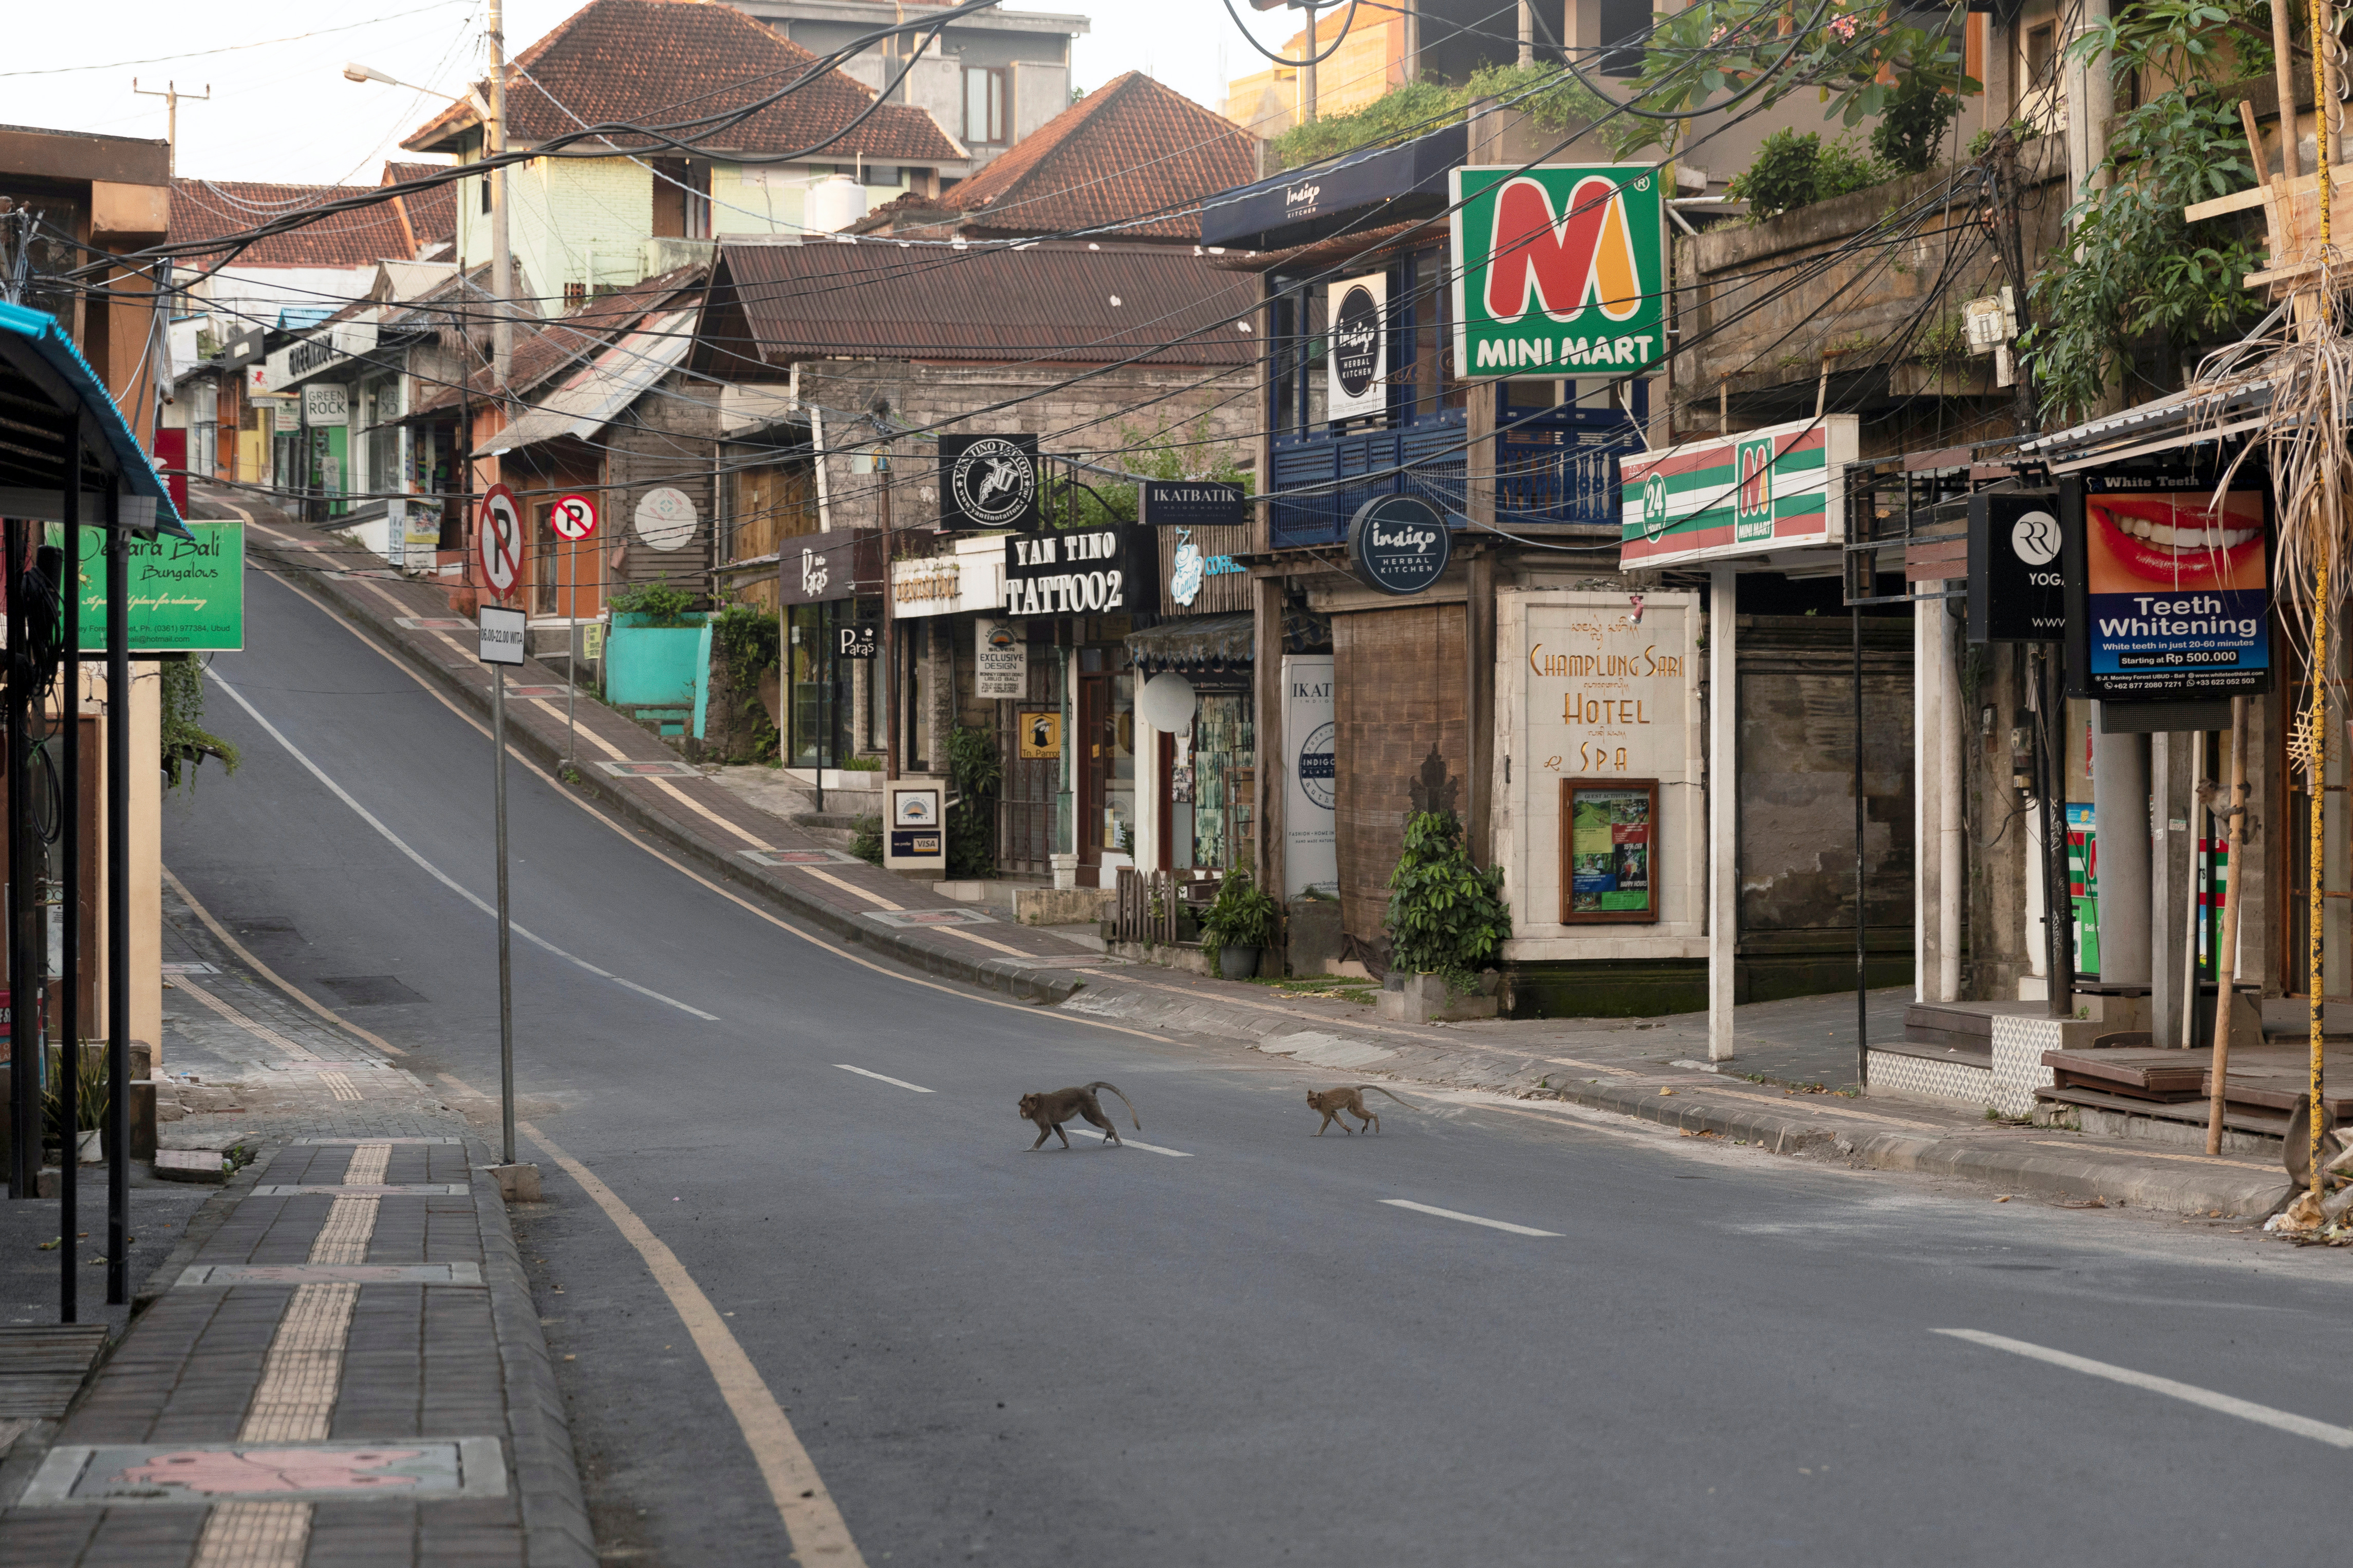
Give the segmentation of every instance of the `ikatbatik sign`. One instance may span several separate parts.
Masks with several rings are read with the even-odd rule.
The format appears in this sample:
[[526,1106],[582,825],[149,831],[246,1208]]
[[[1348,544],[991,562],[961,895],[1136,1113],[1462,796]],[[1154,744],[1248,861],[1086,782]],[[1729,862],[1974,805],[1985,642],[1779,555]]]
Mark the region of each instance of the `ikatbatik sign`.
[[1327,286],[1326,418],[1336,420],[1384,413],[1387,406],[1386,358],[1387,274],[1374,273]]
[[1145,479],[1141,484],[1141,521],[1153,527],[1240,527],[1245,524],[1246,494],[1240,485],[1217,481]]
[[2207,698],[2269,689],[2269,487],[2233,488],[2217,499],[2211,468],[2207,472],[2140,469],[2069,474],[2060,480],[2060,509],[2066,585],[2070,696],[2121,700]]
[[1035,528],[1039,521],[1039,464],[1037,437],[1023,435],[944,435],[940,437],[940,528],[944,531]]
[[1461,166],[1451,173],[1451,228],[1457,374],[1472,377],[1631,374],[1665,358],[1663,208],[1658,172],[1649,164]]
[[1621,569],[1651,568],[1745,557],[1842,542],[1842,500],[1831,479],[1859,451],[1859,417],[1835,415],[1625,457],[1622,460]]

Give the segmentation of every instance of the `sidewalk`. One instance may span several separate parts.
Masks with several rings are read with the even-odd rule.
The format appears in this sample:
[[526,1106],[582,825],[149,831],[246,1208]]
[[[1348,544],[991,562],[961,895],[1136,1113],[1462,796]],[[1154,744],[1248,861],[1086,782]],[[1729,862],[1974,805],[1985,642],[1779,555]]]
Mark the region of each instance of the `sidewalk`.
[[[662,840],[670,852],[793,914],[914,967],[1105,1021],[1279,1056],[1336,1073],[1374,1073],[1452,1089],[1582,1104],[1789,1154],[1982,1181],[2000,1190],[2193,1214],[2262,1216],[2290,1195],[2278,1163],[2078,1133],[2062,1126],[2007,1126],[1938,1104],[1856,1097],[1855,1002],[1851,993],[1738,1008],[1735,1060],[1708,1067],[1704,1014],[1654,1019],[1517,1020],[1427,1026],[1385,1025],[1356,1002],[1313,998],[1106,959],[1048,931],[1008,922],[966,904],[948,907],[927,889],[852,859],[690,768],[655,736],[596,701],[579,705],[584,757],[595,757],[582,787]],[[249,551],[357,623],[445,692],[486,715],[489,686],[466,622],[450,617],[440,589],[400,577],[375,558],[240,497],[228,503],[255,519]],[[508,703],[512,744],[551,770],[565,748],[562,701],[535,697]],[[1873,1038],[1901,1036],[1904,994],[1883,990],[1868,1000]],[[560,678],[532,664],[516,679],[557,687]]]
[[[138,1310],[70,1409],[0,1434],[0,1568],[109,1563],[235,1568],[336,1568],[400,1564],[592,1564],[596,1561],[546,1348],[494,1179],[478,1173],[491,1157],[460,1119],[376,1043],[354,1037],[266,984],[166,887],[164,1063],[183,1114],[159,1127],[164,1148],[253,1147],[259,1156],[221,1188],[164,1188],[133,1207],[139,1227],[164,1215],[154,1204],[201,1198],[169,1252],[134,1281]],[[55,1226],[55,1204],[0,1205],[12,1258],[25,1210]],[[102,1299],[102,1271],[90,1268],[82,1297]]]

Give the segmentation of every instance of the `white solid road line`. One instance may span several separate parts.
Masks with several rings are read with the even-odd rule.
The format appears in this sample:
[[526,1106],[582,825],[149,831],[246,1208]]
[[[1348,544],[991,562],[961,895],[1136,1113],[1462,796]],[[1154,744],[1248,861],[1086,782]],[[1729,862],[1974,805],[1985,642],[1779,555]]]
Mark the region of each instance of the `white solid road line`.
[[[232,685],[213,670],[206,669],[205,676],[221,688],[301,764],[365,822],[423,870],[485,914],[496,919],[496,908],[455,880],[406,842],[313,763]],[[719,1022],[716,1016],[614,973],[573,954],[510,921],[512,932],[560,959],[640,994],[707,1021]]]
[[834,1064],[838,1068],[919,1093],[928,1094],[935,1092],[927,1088],[848,1064]]
[[[1134,1148],[1172,1157],[1184,1158],[1194,1157],[1190,1152],[1171,1149],[1124,1137],[1120,1140],[1121,1146]],[[1069,1125],[1063,1131],[1106,1142],[1104,1133],[1093,1129]]]
[[1987,1332],[1958,1329],[1936,1329],[1935,1332],[2168,1396],[2219,1412],[2341,1448],[2353,1448],[2353,1429],[2328,1424],[2182,1383]]
[[1527,1237],[1558,1238],[1562,1234],[1534,1228],[1401,1199],[1379,1200],[1385,1205]]

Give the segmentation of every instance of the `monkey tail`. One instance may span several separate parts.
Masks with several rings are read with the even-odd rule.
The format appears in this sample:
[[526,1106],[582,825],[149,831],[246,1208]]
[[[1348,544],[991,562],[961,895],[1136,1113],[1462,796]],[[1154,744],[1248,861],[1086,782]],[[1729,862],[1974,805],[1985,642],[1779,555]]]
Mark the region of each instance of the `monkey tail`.
[[1425,1109],[1404,1100],[1379,1085],[1374,1084],[1363,1084],[1356,1086],[1361,1090],[1370,1090],[1382,1093],[1400,1104],[1418,1110]]
[[1137,1131],[1141,1130],[1140,1119],[1136,1115],[1134,1109],[1124,1094],[1115,1085],[1104,1080],[1097,1080],[1085,1086],[1089,1090],[1106,1089],[1117,1096],[1130,1110],[1132,1119]]

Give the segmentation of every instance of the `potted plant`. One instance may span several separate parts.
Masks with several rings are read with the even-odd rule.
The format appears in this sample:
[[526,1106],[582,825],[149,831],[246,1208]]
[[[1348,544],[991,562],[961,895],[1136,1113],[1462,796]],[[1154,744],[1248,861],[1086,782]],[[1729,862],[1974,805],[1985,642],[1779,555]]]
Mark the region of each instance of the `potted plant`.
[[1237,870],[1226,876],[1214,903],[1201,919],[1203,947],[1214,954],[1221,975],[1228,980],[1245,979],[1256,974],[1262,949],[1273,943],[1277,934],[1280,909],[1270,896],[1257,889],[1247,872]]
[[[99,1163],[104,1159],[102,1133],[109,1106],[109,1080],[103,1049],[86,1043],[77,1056],[77,1128],[70,1143],[78,1163]],[[46,1141],[58,1146],[62,1155],[69,1144],[63,1126],[62,1074],[67,1070],[58,1052],[51,1053],[49,1080],[44,1095]]]
[[1463,846],[1461,823],[1451,810],[1416,812],[1408,819],[1400,856],[1389,882],[1390,900],[1386,921],[1392,950],[1392,973],[1382,999],[1383,1015],[1415,1021],[1496,1016],[1495,974],[1490,966],[1511,931],[1508,908],[1500,895],[1501,872],[1478,868]]

